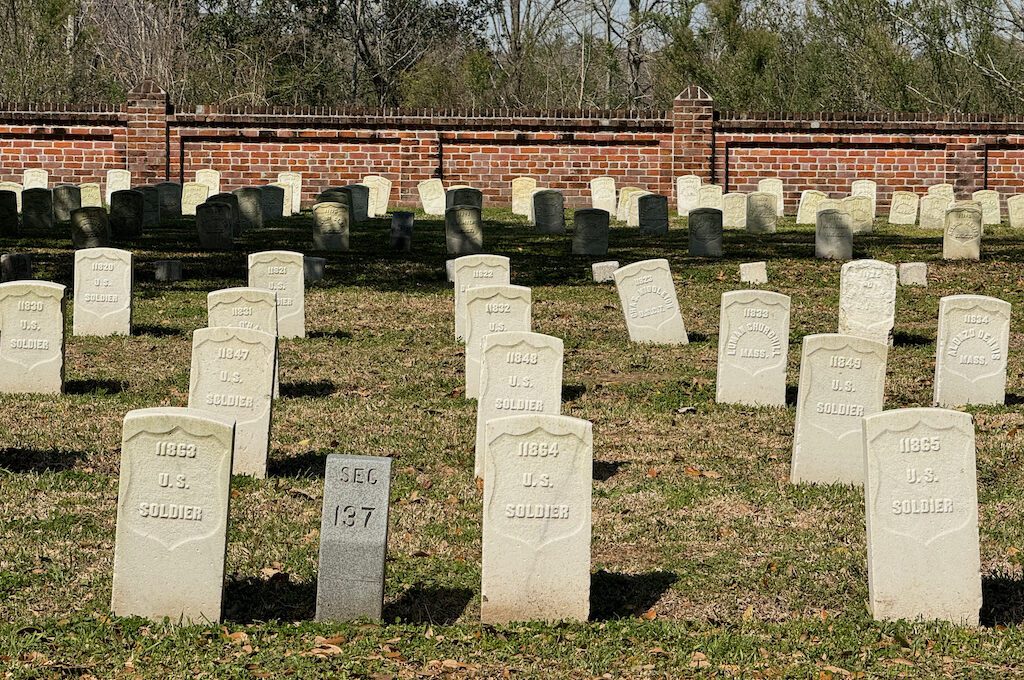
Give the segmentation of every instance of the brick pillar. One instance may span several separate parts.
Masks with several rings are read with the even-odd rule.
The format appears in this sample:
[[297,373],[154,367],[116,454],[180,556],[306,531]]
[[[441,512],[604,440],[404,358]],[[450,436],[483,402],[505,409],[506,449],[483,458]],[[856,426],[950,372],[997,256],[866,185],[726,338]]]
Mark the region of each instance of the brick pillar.
[[140,186],[157,182],[166,181],[169,177],[169,152],[167,139],[168,123],[168,95],[152,79],[145,79],[129,93],[127,111],[128,115],[126,145],[127,169],[131,172],[133,185]]
[[[675,98],[673,106],[673,172],[675,177],[691,174],[701,177],[703,182],[708,183],[712,181],[714,144],[714,105],[711,96],[699,86],[691,85]],[[675,190],[675,184],[673,180],[673,195]]]

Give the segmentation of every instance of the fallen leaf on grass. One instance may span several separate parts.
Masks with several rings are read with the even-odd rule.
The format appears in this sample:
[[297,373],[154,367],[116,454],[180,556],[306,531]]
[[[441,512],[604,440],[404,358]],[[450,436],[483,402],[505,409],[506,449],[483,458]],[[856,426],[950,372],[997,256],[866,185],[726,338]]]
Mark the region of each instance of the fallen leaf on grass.
[[288,489],[287,494],[298,497],[303,497],[309,500],[317,500],[316,496],[304,490],[295,487]]
[[692,653],[689,665],[692,668],[707,668],[710,664],[705,654],[698,651]]
[[657,613],[654,608],[650,608],[641,615],[641,618],[648,620],[653,620],[657,617]]

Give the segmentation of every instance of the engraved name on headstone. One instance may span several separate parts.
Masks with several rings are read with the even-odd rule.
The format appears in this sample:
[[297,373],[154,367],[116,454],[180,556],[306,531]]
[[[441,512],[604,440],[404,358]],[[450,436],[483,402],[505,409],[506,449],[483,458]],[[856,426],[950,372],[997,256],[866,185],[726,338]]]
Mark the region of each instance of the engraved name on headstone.
[[785,406],[790,314],[790,297],[779,293],[755,290],[741,290],[724,293],[721,302],[716,399],[717,403],[727,403],[774,406]]
[[1005,400],[1005,392],[1011,309],[1011,303],[996,298],[976,295],[945,296],[940,299],[933,401],[939,406],[953,408],[969,405],[1002,405]]
[[630,340],[634,342],[661,344],[688,344],[688,338],[679,307],[668,261],[664,259],[653,259],[633,263],[620,268],[614,274],[616,285]]
[[980,259],[981,242],[983,233],[982,218],[982,210],[972,207],[955,207],[946,211],[943,241],[943,259],[969,259],[976,260]]
[[846,213],[833,209],[818,210],[816,221],[815,238],[815,258],[850,260],[853,256],[853,234],[850,216]]
[[312,208],[313,220],[313,248],[317,250],[323,250],[344,252],[349,250],[350,214],[347,204],[329,201],[316,203]]
[[481,209],[468,205],[458,205],[445,210],[445,230],[446,250],[449,255],[468,255],[480,253],[483,249],[483,237],[481,215]]

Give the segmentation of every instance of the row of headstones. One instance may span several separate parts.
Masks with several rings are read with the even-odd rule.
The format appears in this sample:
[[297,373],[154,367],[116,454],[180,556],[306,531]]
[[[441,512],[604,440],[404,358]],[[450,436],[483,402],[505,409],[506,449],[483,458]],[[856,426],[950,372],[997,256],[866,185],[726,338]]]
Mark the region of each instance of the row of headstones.
[[[876,618],[928,617],[976,625],[980,600],[978,563],[977,512],[972,424],[969,415],[940,409],[911,409],[882,413],[886,356],[894,312],[895,268],[885,263],[866,261],[844,265],[840,334],[806,336],[801,366],[793,456],[793,482],[874,484],[866,503],[871,601]],[[557,592],[576,596],[555,616],[534,604],[533,585],[550,587],[537,569],[521,570],[522,545],[530,546],[525,565],[545,564],[557,559],[577,563],[564,554],[571,544],[557,544],[555,553],[541,553],[551,536],[577,530],[564,513],[580,504],[571,491],[564,497],[549,493],[565,473],[552,459],[547,466],[530,465],[559,455],[558,443],[531,448],[520,445],[504,462],[489,457],[494,441],[492,427],[511,413],[559,413],[563,354],[561,340],[531,332],[530,289],[511,285],[508,258],[482,254],[454,260],[456,336],[466,342],[466,397],[478,399],[475,475],[484,479],[484,595],[496,594],[495,607],[481,610],[485,621],[498,622],[536,618],[577,618],[586,615],[586,588],[582,580],[565,579]],[[766,291],[735,291],[722,295],[716,401],[723,403],[784,406],[790,303],[788,296]],[[952,296],[941,299],[934,402],[945,406],[1003,403],[1010,304],[982,296]],[[615,273],[632,340],[666,341],[643,330],[647,320],[657,332],[666,329],[664,315],[685,337],[667,261],[638,262]],[[918,541],[909,559],[923,565],[952,549],[969,567],[938,570],[924,586],[928,597],[887,573],[895,559],[893,532]],[[489,502],[487,489],[496,484],[500,490],[518,485],[527,503]],[[488,573],[515,574],[519,590],[489,584]],[[545,520],[534,532],[512,520],[518,516]],[[922,460],[920,454],[941,451],[951,455],[941,460]],[[950,529],[936,530],[928,515],[937,515]],[[935,532],[950,538],[939,547],[932,545]],[[489,535],[488,522],[503,530]],[[945,448],[934,437],[940,429]],[[512,535],[514,544],[500,540]]]
[[[0,393],[62,393],[64,385],[64,347],[65,286],[51,282],[22,280],[0,284]],[[106,248],[78,250],[75,257],[73,328],[74,335],[130,335],[132,328],[134,266],[132,252]],[[267,290],[275,296],[275,338],[305,337],[305,315],[304,300],[306,264],[303,254],[287,251],[268,251],[250,254],[248,262],[249,288]],[[247,307],[237,304],[223,317],[218,311],[226,302],[211,308],[211,315],[222,319],[218,324],[253,329],[254,303],[251,299]],[[268,321],[257,324],[262,328],[271,327]],[[233,316],[237,323],[222,321]],[[228,289],[236,292],[250,289]]]

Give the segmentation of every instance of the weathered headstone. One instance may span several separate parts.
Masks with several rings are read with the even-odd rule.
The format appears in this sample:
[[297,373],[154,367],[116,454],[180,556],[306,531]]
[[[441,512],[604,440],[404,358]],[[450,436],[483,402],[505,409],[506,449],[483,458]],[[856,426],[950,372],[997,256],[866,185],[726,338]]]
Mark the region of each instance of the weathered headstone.
[[573,218],[573,224],[574,228],[572,244],[572,254],[579,255],[605,256],[608,250],[610,217],[608,212],[602,209],[591,208],[575,210]]
[[[196,202],[193,206],[194,207],[206,200],[209,197],[221,193],[221,176],[219,170],[208,168],[196,170],[194,183],[205,186],[207,190],[206,195],[201,201]],[[186,202],[183,195],[183,203]]]
[[200,624],[220,622],[228,528],[234,424],[231,420],[192,409],[162,407],[129,411],[123,421],[111,608],[115,615]]
[[723,213],[719,210],[711,208],[700,208],[690,212],[688,216],[688,231],[689,255],[695,257],[722,257],[723,251]]
[[277,337],[261,331],[235,327],[210,327],[194,330],[193,335],[188,404],[191,408],[232,418],[236,421],[232,473],[265,478],[268,458],[273,388],[277,354]]
[[313,221],[313,248],[317,250],[344,251],[349,251],[350,217],[348,205],[336,202],[321,202],[315,204],[312,209]]
[[769,193],[755,192],[747,196],[746,209],[746,231],[753,234],[776,233],[778,215],[776,203],[777,197]]
[[838,330],[840,334],[862,337],[889,345],[894,324],[897,280],[896,266],[876,260],[864,259],[845,263],[841,269],[839,321]]
[[592,263],[592,275],[594,283],[605,283],[614,282],[614,273],[619,267],[618,261],[609,261],[605,262]]
[[131,184],[132,179],[130,171],[123,169],[113,169],[107,171],[106,178],[106,200],[108,205],[112,205],[112,197],[115,192],[132,189]]
[[412,241],[415,221],[415,213],[407,211],[395,211],[392,216],[390,238],[390,249],[405,252],[411,252]]
[[186,182],[182,188],[181,211],[183,216],[195,216],[197,207],[205,202],[210,194],[210,188],[205,184],[197,182]]
[[943,259],[980,259],[981,243],[983,231],[982,220],[982,211],[972,207],[955,207],[946,211],[943,244]]
[[276,220],[280,219],[284,216],[285,190],[281,187],[274,184],[267,184],[259,187],[264,222],[271,220]]
[[634,342],[661,344],[688,344],[688,338],[679,307],[668,261],[664,259],[653,259],[633,263],[620,268],[614,274],[616,285],[630,340]]
[[263,228],[264,215],[262,190],[258,187],[242,187],[231,192],[238,198],[238,215],[240,230],[259,229]]
[[110,209],[109,220],[112,239],[116,241],[126,241],[139,238],[142,233],[144,206],[144,197],[141,192],[133,190],[117,190],[110,197]]
[[833,209],[827,209],[818,211],[816,219],[815,242],[815,258],[846,260],[853,258],[853,232],[850,216],[846,213]]
[[481,191],[477,189],[469,187],[464,187],[454,188],[446,192],[446,210],[456,206],[472,206],[477,208],[482,211],[483,207],[483,195]]
[[485,424],[496,418],[518,415],[533,414],[559,415],[561,402],[564,349],[562,340],[548,335],[529,332],[499,332],[488,334],[483,338],[480,359],[479,397],[477,401],[476,440],[474,471],[477,478],[483,478]]
[[446,194],[442,180],[438,179],[431,179],[418,182],[417,189],[422,208],[425,214],[433,216],[444,216],[446,209]]
[[465,359],[466,398],[477,398],[479,394],[480,380],[480,364],[484,337],[491,333],[514,331],[531,331],[532,301],[530,288],[519,286],[503,285],[505,286],[485,286],[469,288],[465,294],[466,317],[465,336],[466,340]]
[[183,268],[181,260],[158,260],[153,262],[155,280],[159,282],[170,282],[181,281],[183,277]]
[[71,215],[71,239],[75,248],[100,248],[109,246],[112,234],[107,211],[101,207],[87,207],[74,210]]
[[840,202],[840,211],[850,215],[852,234],[868,233],[872,233],[874,221],[873,214],[873,204],[871,198],[865,195],[853,195],[842,198]]
[[307,286],[320,281],[325,277],[326,258],[318,257],[305,256],[303,260],[304,266],[304,279]]
[[590,181],[591,203],[592,208],[597,209],[604,210],[611,216],[615,215],[617,206],[615,178],[608,176],[594,178]]
[[1019,194],[1011,196],[1007,200],[1007,207],[1010,227],[1015,228],[1020,228],[1024,227],[1024,194]]
[[969,405],[1004,405],[1011,308],[1011,303],[996,298],[976,295],[957,295],[940,298],[933,402],[939,406],[953,408]]
[[962,625],[978,626],[982,598],[974,426],[970,414],[945,409],[913,408],[882,412],[863,419],[866,469],[865,490],[869,608],[875,620],[942,620]]
[[15,194],[16,198],[17,211],[19,214],[22,210],[22,194],[23,188],[21,184],[16,182],[0,182],[0,191],[9,191]]
[[78,186],[67,184],[59,184],[52,190],[54,217],[57,222],[62,223],[71,221],[71,213],[82,207],[81,196],[81,192]]
[[694,175],[687,175],[676,178],[677,211],[679,215],[688,215],[690,211],[700,207],[699,200],[699,193],[702,183],[701,177]]
[[458,205],[447,209],[445,213],[445,228],[446,250],[449,255],[468,255],[481,253],[483,249],[483,235],[480,209],[470,205]]
[[723,201],[723,190],[720,185],[712,184],[701,185],[698,191],[698,208],[708,208],[720,210],[724,210]]
[[481,622],[488,624],[502,624],[514,621],[539,620],[552,622],[562,620],[586,621],[589,616],[591,569],[590,557],[593,437],[591,422],[563,416],[545,415],[526,415],[490,420],[485,429],[481,607]]
[[626,186],[619,190],[618,195],[618,201],[614,215],[616,220],[622,222],[627,222],[629,218],[629,213],[633,195],[647,190],[636,187]]
[[[216,290],[207,295],[208,327],[230,327],[251,329],[278,336],[277,310],[276,292],[263,289],[244,287]],[[275,356],[274,382],[273,397],[279,397],[279,360]]]
[[454,284],[454,304],[455,338],[463,341],[466,337],[466,291],[470,288],[480,286],[502,286],[510,284],[510,262],[508,257],[486,254],[475,254],[457,258],[452,261],[452,280]]
[[382,614],[388,530],[391,466],[392,458],[370,456],[330,454],[326,460],[320,540],[316,603],[316,620],[342,622],[363,618],[380,621]]
[[199,205],[195,211],[195,223],[200,245],[203,249],[218,250],[230,250],[234,248],[232,216],[232,210],[229,204],[221,202],[207,202]]
[[940,195],[946,197],[950,203],[955,202],[955,189],[953,185],[948,183],[942,183],[940,184],[932,185],[927,188],[927,195]]
[[813,190],[806,190],[801,193],[796,220],[796,224],[812,225],[816,224],[816,216],[821,203],[829,198],[823,191]]
[[[628,197],[627,216],[626,221],[628,227],[640,227],[640,201],[643,197],[654,195],[653,193],[645,190],[637,190],[629,193]],[[666,220],[666,232],[667,230],[667,218]]]
[[791,483],[839,483],[860,485],[864,480],[864,456],[861,429],[862,417],[882,411],[888,346],[865,338],[831,333],[804,336],[801,358],[791,468]]
[[232,193],[219,193],[209,196],[206,201],[208,203],[217,203],[228,206],[229,210],[231,231],[231,235],[235,237],[240,236],[241,230],[239,216],[239,203],[238,196]]
[[637,206],[637,225],[642,232],[657,235],[667,234],[669,230],[669,216],[668,197],[657,194],[648,193],[638,195],[636,200]]
[[945,218],[945,213],[952,205],[952,201],[946,196],[939,194],[928,194],[920,199],[919,204],[919,226],[924,229],[935,229],[940,230],[944,228]]
[[537,188],[537,180],[531,177],[516,177],[511,182],[511,196],[512,210],[513,214],[525,216],[529,215],[531,207],[530,204],[533,191]]
[[93,247],[75,251],[74,278],[73,335],[78,336],[91,336],[132,335],[134,269],[132,252],[104,247]]
[[65,287],[59,284],[41,281],[16,281],[0,284],[0,380],[0,393],[40,393],[57,394],[62,392],[64,379],[64,323]]
[[32,261],[31,254],[27,253],[5,253],[0,256],[0,282],[21,281],[27,281],[33,279],[32,268]]
[[81,202],[81,207],[104,207],[103,202],[103,197],[100,185],[97,183],[84,183],[79,185],[80,198]]
[[546,190],[542,188],[535,188],[529,191],[529,197],[526,202],[527,210],[526,216],[528,225],[536,226],[535,206],[534,197],[536,194]]
[[248,255],[248,287],[260,288],[273,291],[277,294],[278,320],[278,333],[280,338],[305,338],[304,283],[304,265],[302,253],[288,251],[266,251]]
[[159,227],[161,220],[159,193],[155,186],[145,186],[138,189],[143,196],[143,228]]
[[545,234],[561,234],[565,232],[564,201],[562,194],[558,191],[547,189],[533,192],[533,213],[536,233]]
[[1000,192],[993,190],[980,190],[972,193],[972,200],[976,201],[981,204],[983,225],[985,226],[994,225],[999,225],[1002,221]]
[[755,290],[741,290],[724,293],[721,301],[716,398],[717,403],[728,403],[784,407],[786,403],[786,372],[788,357],[790,314],[790,297],[779,293]]
[[301,212],[302,198],[302,174],[296,171],[280,172],[277,179],[278,184],[288,184],[291,188],[290,196],[291,200],[291,214],[297,214]]
[[816,214],[826,210],[841,210],[841,200],[837,199],[827,198],[818,203]]
[[927,275],[928,267],[926,262],[913,262],[911,263],[902,263],[898,265],[899,283],[902,286],[910,286],[927,287]]
[[0,190],[0,236],[7,237],[14,237],[18,235],[20,230],[20,222],[17,195],[12,191]]
[[785,215],[784,191],[784,184],[782,180],[778,178],[766,178],[759,180],[758,185],[757,192],[769,194],[775,197],[776,216],[781,217]]
[[33,168],[24,170],[22,184],[25,189],[41,188],[46,189],[49,187],[49,175],[47,170],[38,168]]
[[768,281],[767,277],[766,262],[743,263],[740,264],[740,283],[764,284]]
[[181,214],[182,185],[174,182],[162,182],[155,185],[159,202],[160,218],[163,221],[180,218]]
[[746,229],[747,195],[742,193],[732,192],[723,195],[722,199],[723,203],[723,228],[729,228]]
[[850,194],[854,197],[861,196],[867,197],[869,201],[870,220],[872,224],[877,213],[877,186],[876,182],[872,180],[861,179],[852,181]]
[[373,199],[373,210],[374,216],[380,217],[386,215],[388,211],[390,202],[390,196],[392,188],[392,181],[381,175],[365,175],[361,183],[371,188]]
[[895,191],[892,195],[890,205],[890,210],[888,222],[895,225],[913,225],[917,222],[917,218],[919,203],[919,198],[916,193],[907,191]]

